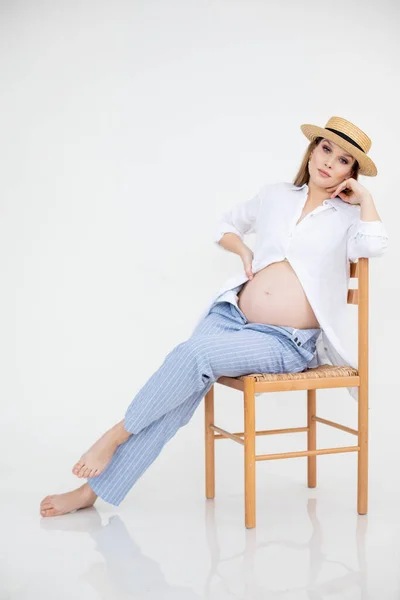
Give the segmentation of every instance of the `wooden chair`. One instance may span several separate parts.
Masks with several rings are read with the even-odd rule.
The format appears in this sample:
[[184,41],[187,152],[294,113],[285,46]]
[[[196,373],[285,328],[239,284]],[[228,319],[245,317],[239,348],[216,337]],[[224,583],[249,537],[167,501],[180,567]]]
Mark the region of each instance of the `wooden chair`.
[[[255,373],[237,377],[221,377],[215,382],[244,392],[244,432],[230,433],[214,424],[214,385],[205,396],[205,451],[206,497],[211,500],[215,495],[215,440],[228,438],[244,446],[245,506],[245,524],[247,528],[255,528],[256,504],[255,500],[256,484],[255,466],[258,461],[300,457],[307,457],[308,465],[308,487],[316,488],[316,455],[350,452],[358,452],[358,500],[357,509],[359,514],[367,514],[368,492],[368,284],[369,266],[367,258],[360,258],[357,263],[350,263],[350,277],[358,279],[358,289],[348,289],[348,303],[358,305],[358,370],[348,366],[323,365],[300,373],[264,374]],[[307,390],[307,427],[256,431],[255,420],[255,394],[261,392],[291,391],[294,390]],[[316,390],[321,389],[350,387],[358,387],[358,429],[354,430],[341,424],[323,419],[316,415]],[[292,433],[307,432],[307,451],[256,455],[255,450],[255,436]],[[357,445],[352,446],[316,449],[316,428],[318,422],[344,431],[357,436]]]

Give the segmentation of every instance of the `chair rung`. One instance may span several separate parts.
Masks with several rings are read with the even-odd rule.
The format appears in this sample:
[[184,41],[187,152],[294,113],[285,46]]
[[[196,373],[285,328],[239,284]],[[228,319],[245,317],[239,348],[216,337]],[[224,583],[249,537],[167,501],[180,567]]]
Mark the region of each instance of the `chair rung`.
[[358,436],[358,431],[354,429],[344,426],[335,422],[320,418],[321,417],[313,416],[311,420],[333,427]]
[[217,435],[213,437],[215,438],[228,438],[242,445],[244,445],[244,440],[236,434],[233,434],[229,432],[214,425],[210,425],[209,427],[214,431],[218,431],[220,435]]
[[313,456],[327,454],[332,454],[350,452],[358,452],[361,448],[358,446],[349,446],[351,447],[328,448],[324,449],[295,452],[274,454],[258,455],[255,456],[255,460],[258,461],[278,459],[282,459],[298,457]]
[[[289,433],[306,432],[310,431],[308,427],[301,427],[299,428],[292,428],[272,430],[268,430],[256,431],[255,434],[256,436],[265,435],[284,434]],[[244,437],[244,432],[236,432],[231,435]],[[213,439],[219,439],[226,438],[226,435],[215,435]]]

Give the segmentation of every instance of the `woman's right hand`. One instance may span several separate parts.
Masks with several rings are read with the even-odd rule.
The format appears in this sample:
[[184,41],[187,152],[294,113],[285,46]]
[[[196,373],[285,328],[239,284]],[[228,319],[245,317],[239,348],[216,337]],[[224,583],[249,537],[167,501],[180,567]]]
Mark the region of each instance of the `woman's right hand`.
[[252,262],[254,258],[254,256],[253,252],[250,248],[246,247],[240,255],[243,263],[245,272],[247,276],[248,276],[250,280],[253,279],[254,276],[252,272]]

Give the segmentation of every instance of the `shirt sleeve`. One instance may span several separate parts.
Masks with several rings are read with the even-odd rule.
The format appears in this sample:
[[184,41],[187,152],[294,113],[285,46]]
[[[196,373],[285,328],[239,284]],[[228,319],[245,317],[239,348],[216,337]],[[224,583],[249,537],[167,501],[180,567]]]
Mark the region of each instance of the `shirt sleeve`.
[[382,221],[363,221],[360,219],[349,227],[347,241],[347,254],[348,258],[351,262],[355,262],[359,258],[364,257],[368,258],[380,256],[386,252],[388,245],[388,237],[386,229]]
[[267,186],[263,186],[256,195],[249,200],[237,204],[223,214],[222,215],[218,222],[214,237],[214,241],[218,243],[225,233],[234,233],[243,241],[245,234],[255,233],[256,229],[257,217],[264,191]]

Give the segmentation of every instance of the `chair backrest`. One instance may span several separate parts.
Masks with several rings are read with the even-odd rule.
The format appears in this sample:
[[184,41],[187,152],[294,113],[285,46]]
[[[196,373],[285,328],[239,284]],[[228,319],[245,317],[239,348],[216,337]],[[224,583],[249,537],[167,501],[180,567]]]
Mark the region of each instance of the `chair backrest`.
[[358,305],[358,369],[360,377],[367,378],[368,374],[368,335],[369,313],[369,258],[358,258],[358,263],[350,263],[350,278],[357,279],[358,287],[355,289],[348,289],[347,303]]

